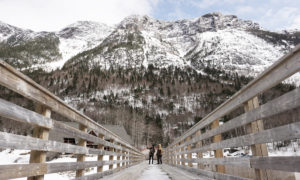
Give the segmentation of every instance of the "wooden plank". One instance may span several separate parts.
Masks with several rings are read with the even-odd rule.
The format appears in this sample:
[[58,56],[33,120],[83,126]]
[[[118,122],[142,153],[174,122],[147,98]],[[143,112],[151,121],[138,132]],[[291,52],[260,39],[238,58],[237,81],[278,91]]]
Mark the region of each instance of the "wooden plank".
[[241,166],[250,168],[251,167],[250,162],[250,158],[240,157],[226,157],[222,158],[211,158],[193,159],[191,160],[181,159],[181,161],[196,163],[206,164],[215,165],[221,164],[222,165],[226,165]]
[[88,161],[86,162],[74,162],[52,163],[42,163],[22,164],[0,165],[0,179],[9,179],[25,177],[32,176],[36,176],[46,174],[62,172],[69,171],[74,171],[74,170],[87,168],[99,166],[108,165],[120,162],[125,162],[123,161],[110,161],[112,162],[106,161]]
[[25,123],[50,129],[53,127],[53,123],[51,119],[45,116],[44,116],[32,111],[30,111],[24,108],[9,102],[2,99],[0,99],[0,116],[10,119]]
[[[98,173],[103,171],[103,166],[99,166],[98,165],[97,170]],[[103,161],[103,155],[98,155],[98,161],[101,162]],[[98,149],[103,150],[104,150],[104,146],[101,144],[99,144],[98,147]],[[98,134],[98,136],[99,138],[104,140],[104,135],[100,134]]]
[[[109,161],[113,161],[114,157],[115,156],[109,156]],[[112,170],[113,169],[113,165],[110,165],[109,168],[109,170]],[[110,150],[108,151],[114,152],[114,148],[109,148]],[[114,143],[113,139],[111,139],[111,143]]]
[[221,141],[222,142],[215,143],[199,148],[195,148],[190,151],[181,152],[176,154],[191,153],[209,151],[210,151],[223,148],[229,148],[247,146],[255,144],[262,144],[271,142],[288,140],[300,138],[300,122],[296,122],[294,123],[262,131],[255,133],[237,137]]
[[[185,153],[182,153],[181,155],[181,159],[185,159]],[[180,152],[184,152],[185,150],[183,146],[180,150]],[[185,162],[184,164],[181,160],[180,165],[185,165]],[[183,141],[182,139],[181,144],[184,143],[184,139]]]
[[[200,136],[197,136],[192,139],[188,142],[186,142],[183,144],[178,147],[189,145],[187,144],[190,144],[195,143],[202,140],[207,139],[215,135],[223,133],[235,128],[240,127],[247,124],[257,120],[266,118],[286,111],[289,110],[300,107],[300,88],[296,88],[296,89],[277,98],[259,107],[237,117],[225,123],[221,126],[215,129],[213,129],[205,133]],[[245,104],[248,106],[248,103]]]
[[259,169],[267,169],[283,171],[292,172],[300,172],[300,157],[298,156],[286,157],[280,156],[282,157],[254,157],[250,159],[250,161],[251,167]]
[[16,149],[33,150],[44,151],[61,152],[77,154],[87,154],[108,155],[123,155],[122,153],[118,153],[106,151],[101,150],[97,149],[82,147],[74,145],[53,141],[47,140],[43,140],[38,138],[34,138],[29,136],[24,136],[18,135],[2,132],[0,132],[0,148],[9,148]]
[[[120,163],[117,163],[117,168],[120,169],[121,165],[120,167]],[[121,157],[122,156],[117,156],[117,160],[120,161]],[[121,153],[121,151],[119,150],[115,150],[119,153]],[[120,145],[119,143],[118,145]]]
[[229,99],[205,117],[193,127],[187,131],[173,142],[172,145],[177,143],[189,136],[193,134],[198,130],[212,123],[216,119],[220,118],[225,115],[229,113],[238,107],[245,102],[254,97],[258,94],[263,92],[273,87],[292,75],[300,71],[300,45],[298,45],[290,52],[281,58],[257,77],[235,94]]
[[[41,151],[31,150],[30,154],[30,158],[29,162],[32,163],[42,163],[46,162],[46,151]],[[38,139],[48,140],[49,136],[49,129],[42,127],[36,126],[33,131],[33,137],[40,138]],[[47,118],[50,118],[51,116],[51,110],[39,104],[37,104],[36,107],[36,112]],[[28,180],[42,180],[44,179],[44,175],[40,175],[38,176],[28,177]]]
[[[267,148],[265,144],[254,144],[250,146],[253,156],[268,156]],[[263,122],[261,119],[259,120],[252,122],[246,126],[247,134],[254,133],[265,130],[264,129],[263,124]],[[249,100],[247,104],[244,108],[246,112],[250,111],[259,107],[258,99],[257,96]],[[257,179],[263,180],[267,180],[269,179],[268,174],[266,170],[254,168],[256,180]]]
[[106,171],[93,174],[80,177],[78,177],[72,180],[93,180],[103,178],[105,176],[110,175],[116,172],[118,172],[118,169],[114,169],[112,170],[108,170]]
[[[215,159],[216,158],[222,158],[223,156],[223,149],[218,149],[214,150]],[[225,166],[221,165],[216,165],[216,171],[220,173],[225,173]],[[216,143],[222,141],[222,138],[221,134],[219,134],[213,137],[213,142]],[[215,129],[215,128],[219,127],[219,119],[218,119],[214,121],[213,122],[211,126],[211,129]]]
[[[188,153],[187,155],[187,159],[192,159],[192,153]],[[188,145],[187,148],[187,150],[191,150],[191,145]],[[192,167],[193,166],[191,162],[189,162],[188,165],[190,167]],[[189,137],[185,140],[188,141],[192,138],[190,137]]]
[[[81,131],[62,122],[57,121],[53,121],[53,127],[55,132],[59,132],[64,134],[69,135],[72,137],[73,137],[86,140],[89,141],[96,143],[94,144],[102,145],[115,148],[118,149],[127,149],[129,148],[124,148],[118,145],[113,144],[105,140],[103,139],[105,138],[100,138]],[[101,136],[103,136],[102,134]]]
[[197,168],[193,168],[186,166],[179,165],[175,166],[178,167],[194,173],[209,177],[209,178],[221,180],[249,180],[251,179],[240,177],[234,176],[226,174],[215,172],[213,172]]
[[112,132],[106,129],[88,117],[84,115],[64,102],[53,94],[41,86],[36,83],[31,79],[16,70],[12,67],[0,59],[0,72],[1,76],[0,80],[0,84],[22,95],[27,98],[47,107],[53,111],[73,121],[75,121],[92,129],[98,133],[104,134],[106,138],[107,137],[112,139],[116,142],[118,142],[129,148],[132,148],[135,152],[140,153],[137,149],[129,144],[129,143],[122,139]]
[[67,125],[65,123],[53,120],[47,117],[14,104],[6,101],[2,99],[0,99],[0,115],[7,118],[21,122],[33,125],[40,126],[45,128],[52,129],[57,132],[59,132],[77,138],[83,139],[99,144],[103,144],[103,145],[112,147],[118,149],[123,149],[121,146],[113,144],[104,140],[89,134],[81,132],[81,131],[77,129]]
[[[84,162],[85,160],[85,154],[78,154],[77,157],[77,162]],[[80,169],[76,171],[76,177],[79,177],[84,176],[84,169]],[[79,141],[78,145],[84,147],[86,147],[87,143],[87,141],[83,139],[79,139]],[[87,132],[87,127],[81,124],[79,124],[79,130],[85,133]]]
[[[196,148],[198,148],[202,147],[202,140],[198,141],[196,144]],[[197,158],[200,159],[204,158],[203,157],[203,156],[202,152],[198,152],[197,154]],[[200,169],[204,169],[204,167],[202,163],[198,163],[197,167]],[[196,137],[200,137],[201,135],[201,130],[198,130],[196,134]]]

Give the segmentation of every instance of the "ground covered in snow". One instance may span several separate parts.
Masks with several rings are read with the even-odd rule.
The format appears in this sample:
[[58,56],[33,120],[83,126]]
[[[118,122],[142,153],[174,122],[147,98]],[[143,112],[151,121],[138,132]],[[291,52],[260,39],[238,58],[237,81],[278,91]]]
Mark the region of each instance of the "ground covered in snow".
[[138,180],[170,180],[170,179],[167,174],[167,173],[162,170],[160,166],[162,165],[154,164],[150,164],[144,171],[142,175]]

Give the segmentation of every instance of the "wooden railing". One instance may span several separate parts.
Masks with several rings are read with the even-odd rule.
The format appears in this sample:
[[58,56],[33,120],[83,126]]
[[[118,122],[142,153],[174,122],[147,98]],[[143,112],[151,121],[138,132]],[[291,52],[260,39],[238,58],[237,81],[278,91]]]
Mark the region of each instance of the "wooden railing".
[[[0,60],[0,85],[1,85],[33,101],[36,105],[36,112],[32,111],[2,99],[0,99],[0,116],[10,120],[17,121],[34,126],[33,136],[25,136],[4,132],[0,132],[0,149],[14,149],[31,150],[29,164],[20,164],[0,165],[0,179],[5,179],[25,177],[29,179],[43,179],[45,174],[69,171],[76,171],[76,179],[97,179],[111,173],[140,162],[144,159],[143,154],[124,140],[83,114],[68,105],[53,94],[7,64]],[[49,163],[46,162],[46,152],[72,153],[77,155],[77,162]],[[48,139],[50,131],[62,133],[70,137],[78,138],[80,143],[73,145],[55,141]],[[60,121],[55,120],[51,118],[51,112],[54,112],[70,120],[79,124],[79,129],[70,126]],[[93,167],[97,167],[97,173],[84,176],[84,169]],[[85,161],[86,154],[99,156],[97,161]],[[98,149],[85,147],[88,141],[98,145]],[[98,136],[94,136],[87,133],[87,129],[95,131]],[[109,170],[103,171],[103,165],[109,165]],[[108,161],[103,160],[104,155],[110,156]],[[108,150],[104,150],[104,147],[108,147]],[[114,168],[113,164],[116,164],[116,168]],[[117,157],[115,161],[113,157]]]
[[[260,106],[259,104],[258,95],[277,85],[292,75],[300,71],[300,45],[283,57],[225,102],[209,114],[169,145],[166,149],[164,157],[164,161],[168,164],[182,168],[216,179],[280,179],[269,173],[273,170],[291,172],[300,172],[300,156],[274,157],[269,157],[266,143],[289,140],[300,138],[300,117],[295,118],[298,120],[284,125],[264,130],[263,119],[284,113],[289,113],[289,110],[300,108],[300,88],[297,88],[283,95]],[[235,148],[238,147],[249,147],[252,152],[252,156],[248,157],[223,157],[223,152],[224,148]],[[247,178],[227,172],[227,166],[239,168],[240,167],[248,169],[252,168],[253,176]],[[244,113],[225,122],[221,126],[218,121],[225,116],[242,107],[244,108]],[[222,134],[243,127],[246,131],[246,133],[224,140]],[[213,152],[211,158],[203,158],[203,153]],[[194,158],[191,156],[194,152]]]

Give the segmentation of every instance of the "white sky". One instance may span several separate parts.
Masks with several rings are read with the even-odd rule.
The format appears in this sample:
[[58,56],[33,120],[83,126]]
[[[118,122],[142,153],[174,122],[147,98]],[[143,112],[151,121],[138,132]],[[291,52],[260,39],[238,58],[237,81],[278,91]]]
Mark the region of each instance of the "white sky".
[[59,30],[69,24],[71,24],[79,20],[88,20],[106,23],[109,24],[114,24],[119,22],[124,18],[132,14],[151,15],[153,5],[155,5],[156,1],[142,0],[0,0],[0,21],[14,25],[22,28],[26,28],[38,31],[46,30],[49,31],[54,31]]
[[254,21],[259,23],[263,28],[272,30],[293,29],[300,29],[300,0],[0,0],[0,21],[19,27],[30,29],[37,31],[57,31],[68,25],[80,20],[87,20],[101,22],[108,24],[116,24],[126,17],[133,14],[146,15],[162,20],[175,20],[187,18],[195,18],[210,12],[220,12],[224,14],[231,14],[236,15],[240,18]]

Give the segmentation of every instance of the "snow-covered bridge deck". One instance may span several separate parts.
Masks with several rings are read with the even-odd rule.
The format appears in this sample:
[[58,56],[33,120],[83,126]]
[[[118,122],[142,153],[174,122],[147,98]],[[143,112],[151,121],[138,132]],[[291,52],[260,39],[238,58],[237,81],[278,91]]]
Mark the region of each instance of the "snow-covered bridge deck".
[[192,173],[187,171],[180,168],[174,167],[165,164],[159,165],[161,164],[150,164],[150,166],[147,162],[143,162],[139,164],[125,169],[125,170],[119,172],[105,177],[103,180],[121,180],[119,179],[126,180],[209,180],[209,178]]

